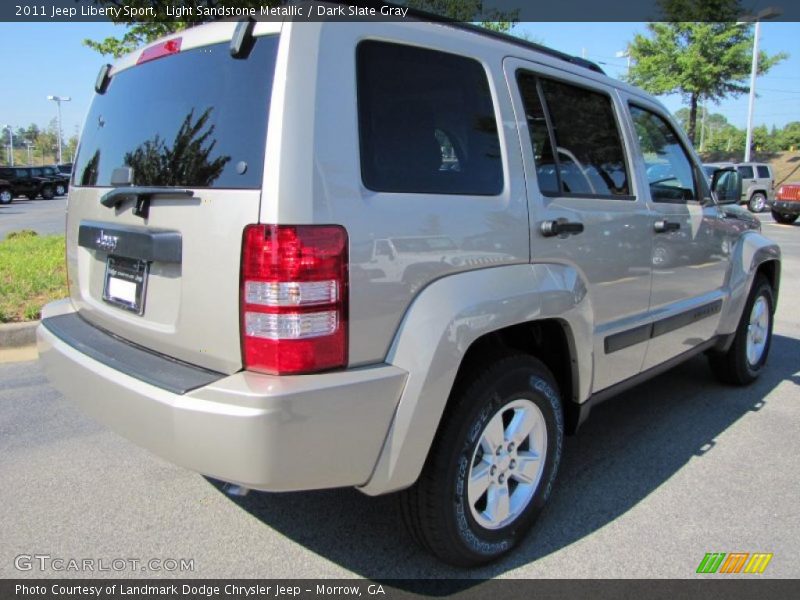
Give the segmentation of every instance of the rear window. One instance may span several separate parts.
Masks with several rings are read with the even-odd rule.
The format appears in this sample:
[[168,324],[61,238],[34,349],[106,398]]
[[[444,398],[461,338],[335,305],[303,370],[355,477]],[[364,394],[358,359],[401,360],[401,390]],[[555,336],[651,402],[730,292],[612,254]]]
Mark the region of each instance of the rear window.
[[190,50],[142,64],[121,72],[113,77],[105,94],[95,96],[85,124],[74,169],[75,184],[83,186],[110,186],[112,173],[118,167],[132,167],[134,185],[152,186],[234,188],[261,188],[267,123],[278,36],[259,37],[247,59],[231,58],[228,42]]
[[364,185],[371,190],[388,192],[496,195],[502,191],[503,179],[497,122],[486,73],[481,64],[473,59],[432,50],[382,42],[364,41],[357,48],[358,92],[361,168]]
[[770,179],[771,175],[770,171],[768,167],[763,165],[758,165],[760,166],[757,166],[758,177],[764,179]]
[[753,166],[739,166],[737,168],[739,172],[743,179],[753,179],[754,175]]

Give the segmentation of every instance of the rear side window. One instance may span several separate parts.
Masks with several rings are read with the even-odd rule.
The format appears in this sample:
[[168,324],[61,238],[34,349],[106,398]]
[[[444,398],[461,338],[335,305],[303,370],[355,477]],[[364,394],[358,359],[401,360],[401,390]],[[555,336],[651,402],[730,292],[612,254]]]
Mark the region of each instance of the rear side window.
[[768,167],[764,165],[760,165],[758,166],[757,167],[758,177],[762,179],[770,179],[771,175],[770,171]]
[[605,198],[630,198],[630,186],[624,151],[610,97],[601,93],[553,80],[537,77],[531,73],[519,72],[518,81],[524,104],[536,162],[537,176],[542,192]]
[[357,48],[358,101],[361,169],[364,185],[371,190],[389,192],[488,195],[498,195],[503,189],[502,161],[495,113],[486,74],[479,61],[442,52],[391,43],[364,41]]
[[754,171],[752,166],[739,166],[737,168],[739,172],[743,179],[754,179]]
[[113,76],[105,94],[95,96],[87,118],[74,168],[75,185],[84,186],[110,186],[112,173],[117,167],[132,167],[134,185],[215,188],[261,188],[269,106],[278,40],[277,36],[258,37],[247,59],[231,58],[228,42],[188,50],[130,68]]

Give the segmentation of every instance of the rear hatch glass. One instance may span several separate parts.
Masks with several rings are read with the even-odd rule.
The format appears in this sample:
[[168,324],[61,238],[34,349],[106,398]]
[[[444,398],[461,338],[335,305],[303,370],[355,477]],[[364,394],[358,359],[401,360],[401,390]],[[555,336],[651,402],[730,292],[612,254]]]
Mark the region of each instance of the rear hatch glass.
[[[114,73],[104,94],[96,94],[86,120],[74,169],[67,224],[69,273],[72,299],[84,318],[122,338],[175,358],[222,372],[233,372],[241,367],[238,306],[239,268],[243,227],[258,220],[268,116],[278,42],[277,34],[257,38],[248,58],[232,58],[228,42],[189,49]],[[137,198],[124,198],[114,206],[104,206],[100,201],[111,189],[114,170],[127,167],[132,186],[179,188],[192,194],[149,196],[146,211],[136,212]]]

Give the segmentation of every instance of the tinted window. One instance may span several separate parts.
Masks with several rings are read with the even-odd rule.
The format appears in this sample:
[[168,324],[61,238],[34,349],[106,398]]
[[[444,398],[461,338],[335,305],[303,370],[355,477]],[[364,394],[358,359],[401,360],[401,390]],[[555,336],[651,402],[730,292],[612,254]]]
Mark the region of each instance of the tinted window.
[[260,188],[262,180],[267,120],[278,37],[259,37],[247,59],[231,58],[228,42],[185,51],[122,71],[113,77],[105,94],[95,96],[82,133],[79,153],[75,163],[75,184],[86,186],[109,186],[113,169],[124,166],[133,167],[133,182],[138,185],[231,188]]
[[771,178],[771,175],[768,167],[764,165],[760,165],[758,166],[757,167],[758,177],[763,179],[767,179]]
[[754,179],[754,171],[752,166],[739,166],[737,168],[739,172],[743,179]]
[[[536,85],[536,76],[521,72],[518,78],[526,107],[526,113],[537,165],[537,174],[542,191],[603,197],[629,196],[630,192],[629,182],[622,144],[610,98],[603,94],[549,79],[539,78],[539,90]],[[544,106],[548,112],[551,129],[549,136],[544,115]],[[551,149],[555,143],[556,153]]]
[[496,195],[502,190],[503,182],[500,147],[495,114],[485,71],[478,61],[441,52],[389,43],[368,41],[360,43],[357,50],[358,97],[361,168],[364,185],[372,190],[391,192]]
[[9,178],[13,178],[14,176],[14,171],[11,169],[0,169],[0,177]]
[[520,72],[518,76],[518,83],[525,110],[529,133],[531,141],[539,186],[541,191],[547,193],[557,193],[559,189],[558,177],[556,173],[557,168],[554,156],[546,119],[539,93],[536,78],[531,74]]
[[659,202],[681,203],[698,197],[695,188],[692,164],[671,126],[660,116],[638,106],[631,106],[630,110],[639,142],[639,147],[643,155],[652,201]]

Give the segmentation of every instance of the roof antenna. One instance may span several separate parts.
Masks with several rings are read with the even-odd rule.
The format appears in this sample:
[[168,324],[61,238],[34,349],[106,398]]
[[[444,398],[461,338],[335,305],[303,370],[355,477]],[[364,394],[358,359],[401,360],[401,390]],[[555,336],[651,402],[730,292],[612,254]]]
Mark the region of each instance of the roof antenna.
[[237,23],[230,45],[230,53],[233,58],[243,59],[248,57],[255,41],[253,34],[256,21],[249,16]]

